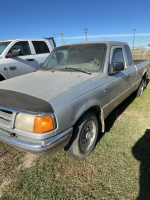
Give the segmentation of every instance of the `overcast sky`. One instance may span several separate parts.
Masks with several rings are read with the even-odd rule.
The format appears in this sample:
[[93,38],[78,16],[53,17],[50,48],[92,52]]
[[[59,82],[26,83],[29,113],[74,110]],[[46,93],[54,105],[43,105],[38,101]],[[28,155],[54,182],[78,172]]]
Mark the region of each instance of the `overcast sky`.
[[[74,42],[85,41],[85,34],[83,28],[88,28],[87,35],[89,41],[100,40],[117,40],[129,42],[130,46],[132,46],[133,36],[133,30],[135,27],[135,40],[139,41],[141,37],[141,41],[147,41],[146,43],[150,43],[147,40],[150,40],[150,0],[52,0],[27,0],[23,1],[19,0],[12,1],[8,0],[7,1],[1,0],[0,9],[1,28],[0,29],[0,40],[6,39],[19,38],[38,38],[49,37],[54,36],[54,30],[55,32],[56,41],[57,45],[61,45],[62,41],[60,36],[60,32],[64,34],[64,43],[70,43]],[[139,44],[139,42],[134,44]]]

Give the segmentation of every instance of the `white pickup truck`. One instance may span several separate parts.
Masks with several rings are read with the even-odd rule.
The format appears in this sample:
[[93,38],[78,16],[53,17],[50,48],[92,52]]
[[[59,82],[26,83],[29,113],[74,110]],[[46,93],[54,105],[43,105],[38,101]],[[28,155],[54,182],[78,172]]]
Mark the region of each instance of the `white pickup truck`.
[[19,39],[3,41],[0,42],[0,81],[6,80],[6,79],[10,78],[29,73],[39,70],[42,64],[56,45],[54,40],[51,36],[51,38],[39,39]]

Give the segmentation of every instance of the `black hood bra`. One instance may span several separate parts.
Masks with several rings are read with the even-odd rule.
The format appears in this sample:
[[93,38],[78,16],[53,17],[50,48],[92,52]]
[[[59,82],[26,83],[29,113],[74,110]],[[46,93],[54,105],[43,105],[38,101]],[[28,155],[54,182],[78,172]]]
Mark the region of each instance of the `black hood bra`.
[[47,101],[25,94],[22,93],[9,90],[0,89],[0,106],[1,106],[18,110],[23,111],[37,113],[52,113],[54,112],[52,106]]

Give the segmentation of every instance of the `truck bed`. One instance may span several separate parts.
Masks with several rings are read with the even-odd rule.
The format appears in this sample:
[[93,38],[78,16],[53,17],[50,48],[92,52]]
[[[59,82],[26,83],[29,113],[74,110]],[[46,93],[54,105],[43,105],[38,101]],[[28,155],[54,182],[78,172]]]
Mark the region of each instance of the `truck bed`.
[[136,65],[143,62],[148,61],[146,60],[134,60],[134,64]]

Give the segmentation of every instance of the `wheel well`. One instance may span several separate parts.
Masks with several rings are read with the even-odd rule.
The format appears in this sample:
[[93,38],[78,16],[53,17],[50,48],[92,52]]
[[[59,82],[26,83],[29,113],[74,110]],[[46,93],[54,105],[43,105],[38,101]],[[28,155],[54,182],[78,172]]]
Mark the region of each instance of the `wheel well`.
[[147,78],[147,74],[146,71],[142,78],[146,79]]
[[6,80],[5,79],[0,73],[0,81]]
[[90,108],[83,113],[82,114],[75,123],[74,125],[77,123],[84,114],[90,111],[94,112],[94,113],[97,117],[98,121],[100,118],[101,111],[99,106],[94,106]]
[[89,110],[94,112],[98,119],[99,119],[101,111],[99,106],[94,106],[92,107],[88,110],[86,111],[90,111]]
[[148,83],[147,80],[147,72],[145,72],[142,78],[143,80],[144,78],[144,83],[145,89]]
[[[101,112],[101,110],[99,106],[94,106],[90,108],[83,113],[80,117],[75,124],[76,124],[81,117],[86,113],[90,111],[95,112],[93,113],[97,116],[98,122],[102,122],[101,121],[101,116],[100,118]],[[100,124],[102,123],[98,123]]]

